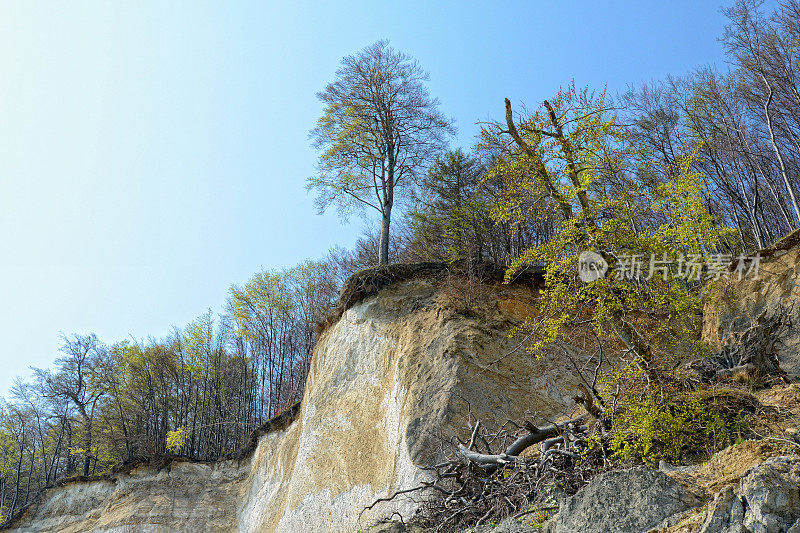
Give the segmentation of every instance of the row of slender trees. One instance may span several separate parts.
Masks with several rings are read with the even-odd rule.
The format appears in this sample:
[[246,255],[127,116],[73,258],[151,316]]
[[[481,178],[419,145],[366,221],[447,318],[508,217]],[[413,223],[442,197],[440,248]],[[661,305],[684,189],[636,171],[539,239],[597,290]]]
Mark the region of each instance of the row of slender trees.
[[[702,177],[704,202],[721,226],[735,229],[735,238],[725,240],[728,250],[751,250],[765,247],[800,226],[800,15],[800,1],[785,0],[772,12],[765,11],[760,0],[741,0],[724,10],[729,21],[722,39],[730,66],[723,71],[707,65],[681,77],[674,77],[629,90],[615,99],[603,94],[603,105],[613,130],[617,162],[599,153],[596,158],[607,168],[595,170],[606,174],[610,188],[649,190],[665,182],[683,161]],[[550,239],[560,217],[547,216],[537,195],[510,198],[506,193],[539,172],[534,168],[514,168],[497,164],[509,140],[491,141],[491,127],[485,127],[472,158],[457,152],[442,156],[411,195],[413,206],[408,223],[415,231],[416,252],[446,255],[439,245],[457,254],[509,263],[520,251]],[[560,120],[577,107],[575,102],[558,111]],[[561,94],[582,93],[572,87]],[[578,197],[569,200],[577,206]]]
[[713,213],[738,232],[740,243],[748,248],[766,246],[800,224],[798,193],[800,187],[800,4],[795,0],[783,1],[773,13],[765,13],[759,0],[744,0],[725,10],[729,23],[722,39],[731,67],[728,71],[720,72],[710,67],[701,68],[689,75],[630,91],[620,100],[635,143],[663,161],[674,162],[682,147],[691,144],[697,147],[699,154],[694,166],[705,176],[707,201]]
[[337,295],[336,273],[325,261],[309,261],[289,270],[257,273],[243,285],[231,287],[225,312],[217,318],[209,311],[165,339],[105,344],[93,335],[66,335],[59,356],[52,368],[35,370],[30,380],[17,380],[7,400],[0,404],[0,504],[5,517],[26,504],[39,489],[67,476],[101,474],[119,462],[171,452],[199,459],[215,459],[244,445],[251,431],[300,398],[316,333],[316,326],[332,308]]
[[[622,171],[644,182],[662,180],[686,150],[699,152],[692,167],[705,176],[707,206],[718,219],[737,230],[740,247],[763,247],[800,224],[800,68],[800,3],[796,0],[783,0],[773,12],[764,11],[761,0],[739,0],[725,11],[729,21],[722,39],[730,66],[725,72],[707,66],[687,75],[631,90],[614,100],[604,97],[618,124],[627,126],[623,137],[637,157],[627,160],[636,166]],[[425,242],[442,235],[465,243],[466,232],[453,224],[468,226],[492,243],[478,239],[469,253],[496,259],[512,254],[522,241],[552,234],[552,223],[539,217],[535,227],[516,223],[513,242],[499,242],[510,233],[496,234],[495,224],[508,222],[495,215],[506,207],[497,204],[504,178],[495,172],[488,180],[484,169],[492,167],[502,149],[484,145],[475,161],[458,152],[439,158],[431,173],[427,173],[453,127],[438,110],[438,101],[427,93],[427,75],[414,60],[381,41],[343,59],[335,81],[318,95],[326,108],[311,136],[320,152],[318,171],[307,184],[318,193],[317,201],[321,210],[334,203],[344,215],[352,208],[374,209],[382,214],[378,260],[384,265],[389,259],[390,224],[394,205],[410,200],[416,211],[439,217],[447,208],[450,219],[426,230]],[[411,216],[411,221],[419,231],[425,218]],[[539,210],[539,206],[519,204],[513,208]],[[431,194],[450,203],[446,206],[429,198]],[[427,246],[416,253],[428,253]]]

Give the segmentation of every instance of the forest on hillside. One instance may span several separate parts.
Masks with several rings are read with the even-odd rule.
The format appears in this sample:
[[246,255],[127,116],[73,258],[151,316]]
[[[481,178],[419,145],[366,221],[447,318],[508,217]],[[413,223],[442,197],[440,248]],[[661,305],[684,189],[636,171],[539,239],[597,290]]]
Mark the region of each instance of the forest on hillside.
[[[209,310],[165,338],[140,340],[98,339],[95,335],[67,334],[51,368],[34,369],[31,378],[19,379],[0,405],[0,516],[9,517],[43,489],[66,477],[98,475],[127,460],[172,453],[203,460],[215,460],[245,445],[252,431],[299,400],[320,325],[335,308],[342,284],[352,273],[381,264],[425,261],[497,264],[514,272],[534,262],[560,272],[574,272],[578,251],[589,247],[619,260],[625,251],[668,256],[682,254],[731,259],[768,246],[800,226],[800,1],[788,0],[769,13],[757,2],[745,0],[726,10],[729,21],[721,41],[730,65],[708,66],[614,95],[568,83],[543,104],[495,101],[476,111],[505,118],[485,125],[474,146],[454,148],[447,144],[453,129],[426,88],[426,72],[412,59],[381,41],[344,59],[336,80],[318,95],[327,109],[310,135],[320,153],[319,173],[307,182],[321,206],[380,214],[381,226],[365,232],[351,249],[338,248],[288,269],[257,272],[244,284],[229,287],[226,309],[218,316]],[[591,317],[600,335],[620,335],[628,350],[636,353],[648,384],[663,363],[659,346],[672,332],[689,337],[698,324],[677,321],[692,314],[703,275],[694,280],[627,287],[598,284],[586,293],[567,282],[555,282],[545,291],[552,319],[533,326],[532,352],[566,334],[581,318],[564,313],[584,298],[598,303]],[[675,319],[642,336],[630,325],[636,310],[654,306],[676,310]],[[393,99],[364,103],[347,92],[365,72],[371,84],[392,89]],[[366,119],[352,110],[368,109]],[[590,391],[602,405],[601,392]]]

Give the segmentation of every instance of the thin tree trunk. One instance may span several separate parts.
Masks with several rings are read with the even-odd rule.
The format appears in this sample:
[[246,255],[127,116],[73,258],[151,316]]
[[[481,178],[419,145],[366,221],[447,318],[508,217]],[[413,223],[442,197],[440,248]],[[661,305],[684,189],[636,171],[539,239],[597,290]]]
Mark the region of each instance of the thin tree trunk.
[[783,157],[775,138],[773,125],[769,110],[773,97],[773,91],[771,86],[762,74],[762,78],[769,92],[767,100],[764,104],[764,110],[772,146],[777,156],[781,174],[792,204],[795,214],[797,220],[800,221],[800,208],[788,177]]
[[380,239],[379,258],[379,265],[389,265],[389,249],[390,215],[390,208],[385,207],[382,216],[382,223]]
[[86,419],[86,433],[84,445],[86,447],[84,455],[83,472],[83,476],[88,476],[90,468],[91,462],[92,431],[92,422],[90,419]]
[[18,499],[20,486],[22,465],[23,460],[24,456],[24,432],[22,438],[19,444],[19,460],[17,465],[14,495],[10,508],[9,512],[9,516],[13,516],[16,506]]
[[29,470],[27,478],[25,495],[24,500],[24,505],[28,504],[31,488],[34,467],[35,461],[35,443],[30,454],[30,463]]
[[[519,147],[533,159],[539,172],[539,179],[546,187],[550,194],[559,204],[567,222],[574,217],[571,206],[565,197],[560,193],[552,179],[541,157],[521,138],[514,123],[510,100],[505,98],[507,131]],[[544,104],[556,133],[543,133],[557,139],[567,163],[567,173],[574,186],[581,209],[582,214],[588,217],[586,223],[596,226],[597,223],[593,216],[588,196],[581,186],[571,147],[556,116],[554,110],[546,100]],[[652,370],[649,365],[653,358],[652,350],[646,341],[633,326],[626,320],[621,311],[615,309],[611,315],[618,336],[628,348],[634,351],[646,364],[646,373],[651,374]]]

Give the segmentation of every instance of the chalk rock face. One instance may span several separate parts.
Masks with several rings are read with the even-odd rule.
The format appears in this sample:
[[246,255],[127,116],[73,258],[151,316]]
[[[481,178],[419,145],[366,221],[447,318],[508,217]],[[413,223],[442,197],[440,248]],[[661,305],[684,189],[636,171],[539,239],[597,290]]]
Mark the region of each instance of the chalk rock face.
[[[313,359],[299,420],[288,430],[286,441],[274,444],[283,451],[266,453],[266,443],[261,443],[254,459],[253,471],[266,482],[253,480],[251,492],[244,500],[238,525],[245,531],[303,532],[308,531],[355,531],[395,512],[408,519],[417,506],[410,497],[399,497],[364,511],[366,507],[401,490],[417,487],[426,474],[417,466],[431,463],[442,440],[454,435],[468,439],[468,412],[490,425],[503,423],[506,418],[553,417],[566,411],[577,382],[562,361],[536,359],[521,351],[491,365],[514,348],[519,341],[508,338],[509,328],[527,312],[535,294],[531,288],[494,286],[490,297],[470,317],[458,312],[433,279],[418,279],[392,286],[348,309],[337,323],[322,335]],[[275,455],[293,456],[290,461],[274,461]]]
[[718,493],[700,530],[701,533],[774,533],[783,532],[800,533],[800,458],[783,456],[771,458],[748,471],[739,482],[738,486],[727,487]]
[[761,259],[758,268],[758,275],[754,278],[755,272],[740,277],[738,273],[731,273],[730,279],[722,279],[706,301],[703,324],[703,338],[714,349],[718,350],[730,335],[748,328],[760,315],[769,316],[777,312],[789,312],[793,317],[792,324],[781,331],[770,348],[778,359],[781,367],[793,381],[800,378],[800,320],[796,320],[800,313],[800,230],[791,234],[771,247],[760,252]]
[[156,472],[146,467],[137,468],[126,474],[103,480],[71,483],[49,490],[42,501],[12,525],[12,531],[52,531],[64,532],[107,531],[111,532],[166,531],[176,529],[191,530],[196,523],[204,531],[230,531],[236,529],[236,516],[229,510],[235,506],[248,471],[234,462],[223,462],[208,464],[176,461]]
[[512,328],[533,311],[536,286],[488,284],[471,291],[443,286],[443,277],[425,276],[398,282],[354,303],[320,337],[312,361],[303,400],[294,421],[261,436],[254,451],[244,459],[207,464],[180,462],[161,469],[142,468],[101,481],[75,482],[50,490],[11,525],[15,531],[155,531],[354,532],[396,512],[408,519],[418,505],[408,496],[366,507],[401,490],[416,487],[426,474],[420,467],[435,459],[442,440],[457,435],[467,441],[470,425],[477,418],[489,427],[502,425],[507,418],[537,421],[570,413],[578,379],[564,354],[566,349],[581,364],[583,355],[569,347],[540,360],[516,348],[520,340],[508,336]]

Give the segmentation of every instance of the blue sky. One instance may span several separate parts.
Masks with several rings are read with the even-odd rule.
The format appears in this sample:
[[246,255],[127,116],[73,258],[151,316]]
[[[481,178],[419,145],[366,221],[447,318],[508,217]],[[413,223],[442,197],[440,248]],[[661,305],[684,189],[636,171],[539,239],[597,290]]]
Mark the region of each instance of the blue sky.
[[157,1],[117,2],[4,0],[0,8],[0,394],[30,366],[47,366],[57,355],[59,332],[95,332],[104,342],[166,335],[173,325],[182,326],[209,308],[220,311],[231,283],[240,283],[261,268],[290,266],[306,258],[322,256],[332,245],[350,246],[361,230],[360,218],[341,225],[334,212],[319,217],[303,184],[313,172],[316,156],[307,139],[322,108],[314,96],[333,76],[340,58],[382,38],[415,57],[431,74],[430,89],[460,129],[454,144],[469,147],[478,129],[475,122],[501,116],[504,97],[533,106],[570,81],[614,91],[714,62],[725,69],[719,37],[725,22],[715,1],[381,2],[243,2]]

